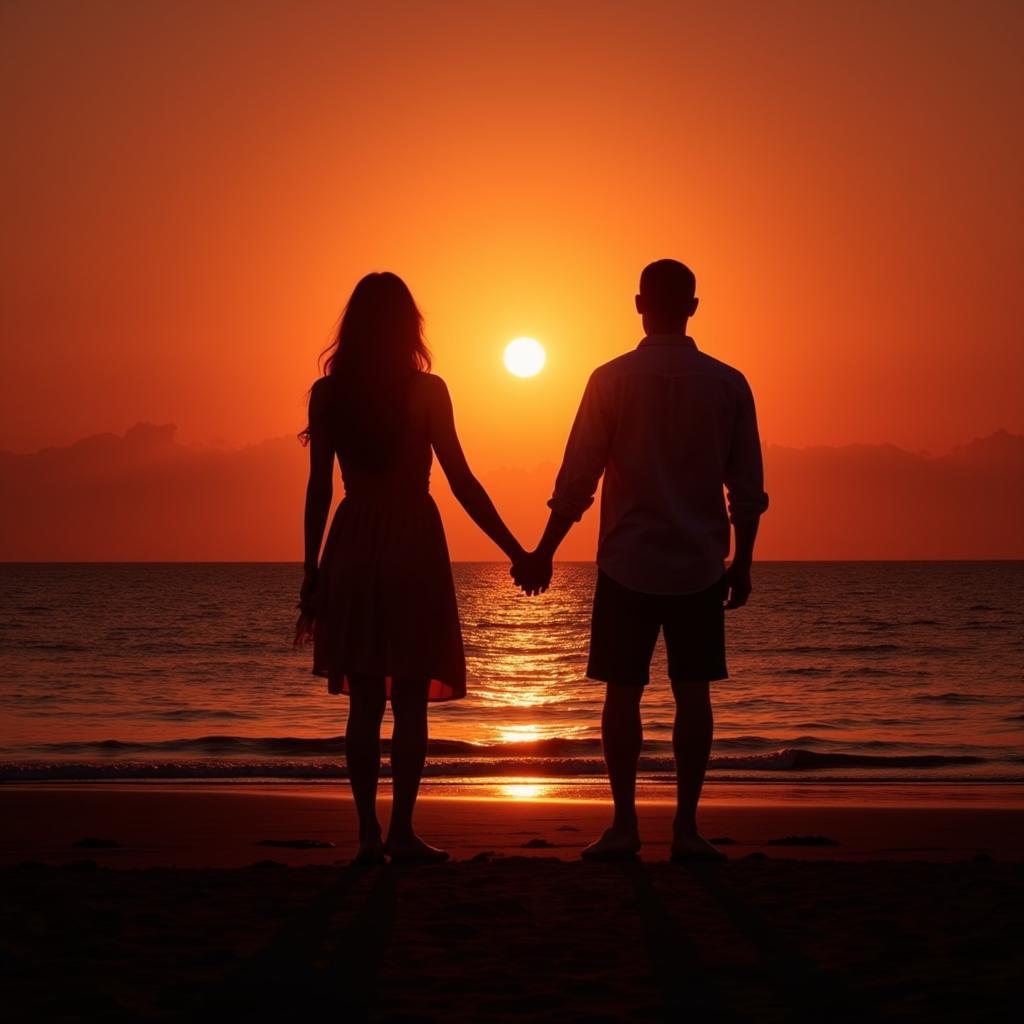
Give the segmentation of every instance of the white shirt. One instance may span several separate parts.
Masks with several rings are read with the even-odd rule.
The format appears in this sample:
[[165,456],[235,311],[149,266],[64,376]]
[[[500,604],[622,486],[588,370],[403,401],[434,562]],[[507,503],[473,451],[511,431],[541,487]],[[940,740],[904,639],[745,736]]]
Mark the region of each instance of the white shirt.
[[[730,547],[730,523],[755,521],[767,507],[768,498],[763,489],[763,467],[753,396],[741,372],[697,350],[694,340],[681,334],[645,336],[637,348],[597,368],[589,379],[568,442],[549,507],[576,522],[592,504],[599,480],[604,473],[597,563],[604,572],[629,589],[654,594],[694,593],[713,585],[722,575]],[[728,512],[722,486],[728,491]]]

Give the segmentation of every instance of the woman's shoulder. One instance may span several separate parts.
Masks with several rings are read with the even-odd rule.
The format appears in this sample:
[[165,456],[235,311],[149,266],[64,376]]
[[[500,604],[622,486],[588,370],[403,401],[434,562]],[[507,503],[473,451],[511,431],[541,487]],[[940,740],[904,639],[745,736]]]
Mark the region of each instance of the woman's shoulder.
[[447,396],[448,390],[445,381],[438,375],[431,372],[416,370],[413,376],[413,388],[427,400],[437,400]]
[[329,414],[335,403],[335,396],[337,391],[336,378],[330,375],[324,375],[314,381],[309,391],[309,414],[311,418]]
[[323,375],[314,380],[308,392],[311,403],[317,403],[325,401],[333,390],[332,381],[331,376]]

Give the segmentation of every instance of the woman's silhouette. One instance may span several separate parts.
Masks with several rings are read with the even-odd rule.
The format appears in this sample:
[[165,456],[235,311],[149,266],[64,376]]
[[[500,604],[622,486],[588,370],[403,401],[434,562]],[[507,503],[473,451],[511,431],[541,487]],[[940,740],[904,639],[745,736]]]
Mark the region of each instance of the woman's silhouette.
[[[449,556],[440,516],[428,490],[433,448],[457,499],[481,529],[515,562],[524,555],[466,462],[456,433],[450,397],[443,379],[429,373],[430,357],[423,338],[422,317],[406,284],[393,273],[371,273],[358,282],[346,306],[322,376],[310,389],[308,426],[300,437],[310,445],[310,469],[305,508],[305,570],[295,642],[313,638],[313,672],[328,679],[328,692],[350,696],[345,755],[359,822],[358,862],[380,862],[386,852],[395,860],[441,861],[449,855],[425,843],[413,830],[412,818],[427,748],[427,703],[465,696],[465,660]],[[380,762],[380,727],[388,696],[395,716],[391,750],[394,804],[386,842],[375,811]],[[333,461],[337,455],[346,489],[316,565],[332,497]]]

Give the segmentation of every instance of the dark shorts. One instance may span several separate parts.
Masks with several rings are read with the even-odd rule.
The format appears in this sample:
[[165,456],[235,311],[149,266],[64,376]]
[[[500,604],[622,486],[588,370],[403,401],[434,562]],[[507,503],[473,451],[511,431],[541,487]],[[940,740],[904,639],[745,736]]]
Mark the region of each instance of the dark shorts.
[[664,595],[641,593],[627,588],[599,570],[594,598],[590,652],[587,674],[588,678],[610,683],[641,686],[648,684],[650,664],[660,629],[664,631],[669,677],[675,683],[702,682],[727,678],[723,603],[728,589],[725,577],[705,590],[694,594]]

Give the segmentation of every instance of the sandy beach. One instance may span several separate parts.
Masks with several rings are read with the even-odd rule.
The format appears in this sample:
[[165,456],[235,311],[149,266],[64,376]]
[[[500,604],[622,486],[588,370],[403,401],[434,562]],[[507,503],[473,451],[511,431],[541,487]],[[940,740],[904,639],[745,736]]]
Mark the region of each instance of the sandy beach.
[[[0,866],[30,861],[64,864],[91,857],[101,867],[233,868],[269,858],[290,865],[346,863],[356,842],[355,816],[345,783],[324,785],[112,784],[11,784],[0,788],[0,811],[6,826],[0,842]],[[868,787],[708,785],[701,808],[701,828],[707,837],[727,840],[721,847],[732,860],[757,855],[803,859],[956,861],[984,855],[1001,860],[1024,860],[1024,794],[1018,786],[908,786]],[[511,782],[503,786],[424,786],[416,814],[421,833],[461,861],[482,854],[555,857],[569,861],[609,823],[610,807],[602,788]],[[667,860],[673,809],[669,788],[653,789],[640,799],[645,860]],[[389,786],[381,788],[381,818],[387,822]],[[553,795],[514,799],[501,792],[517,794],[549,791]],[[792,836],[830,840],[797,844],[782,842]]]
[[577,853],[605,821],[608,806],[601,800],[508,800],[426,795],[419,814],[423,834],[453,850],[453,863],[427,868],[351,868],[352,813],[340,790],[325,787],[107,787],[5,787],[0,794],[5,833],[0,850],[7,1019],[181,1020],[244,1014],[257,1020],[327,1012],[346,1020],[486,1022],[511,1020],[596,1021],[845,1019],[998,1020],[1007,1016],[1024,961],[1019,946],[1024,817],[1000,795],[931,797],[932,806],[902,807],[898,790],[879,795],[880,806],[813,806],[805,793],[784,791],[753,805],[743,792],[712,794],[702,816],[706,833],[722,840],[730,861],[720,866],[680,866],[666,862],[671,804],[655,800],[641,805],[647,845],[641,862],[616,866],[581,863]]

